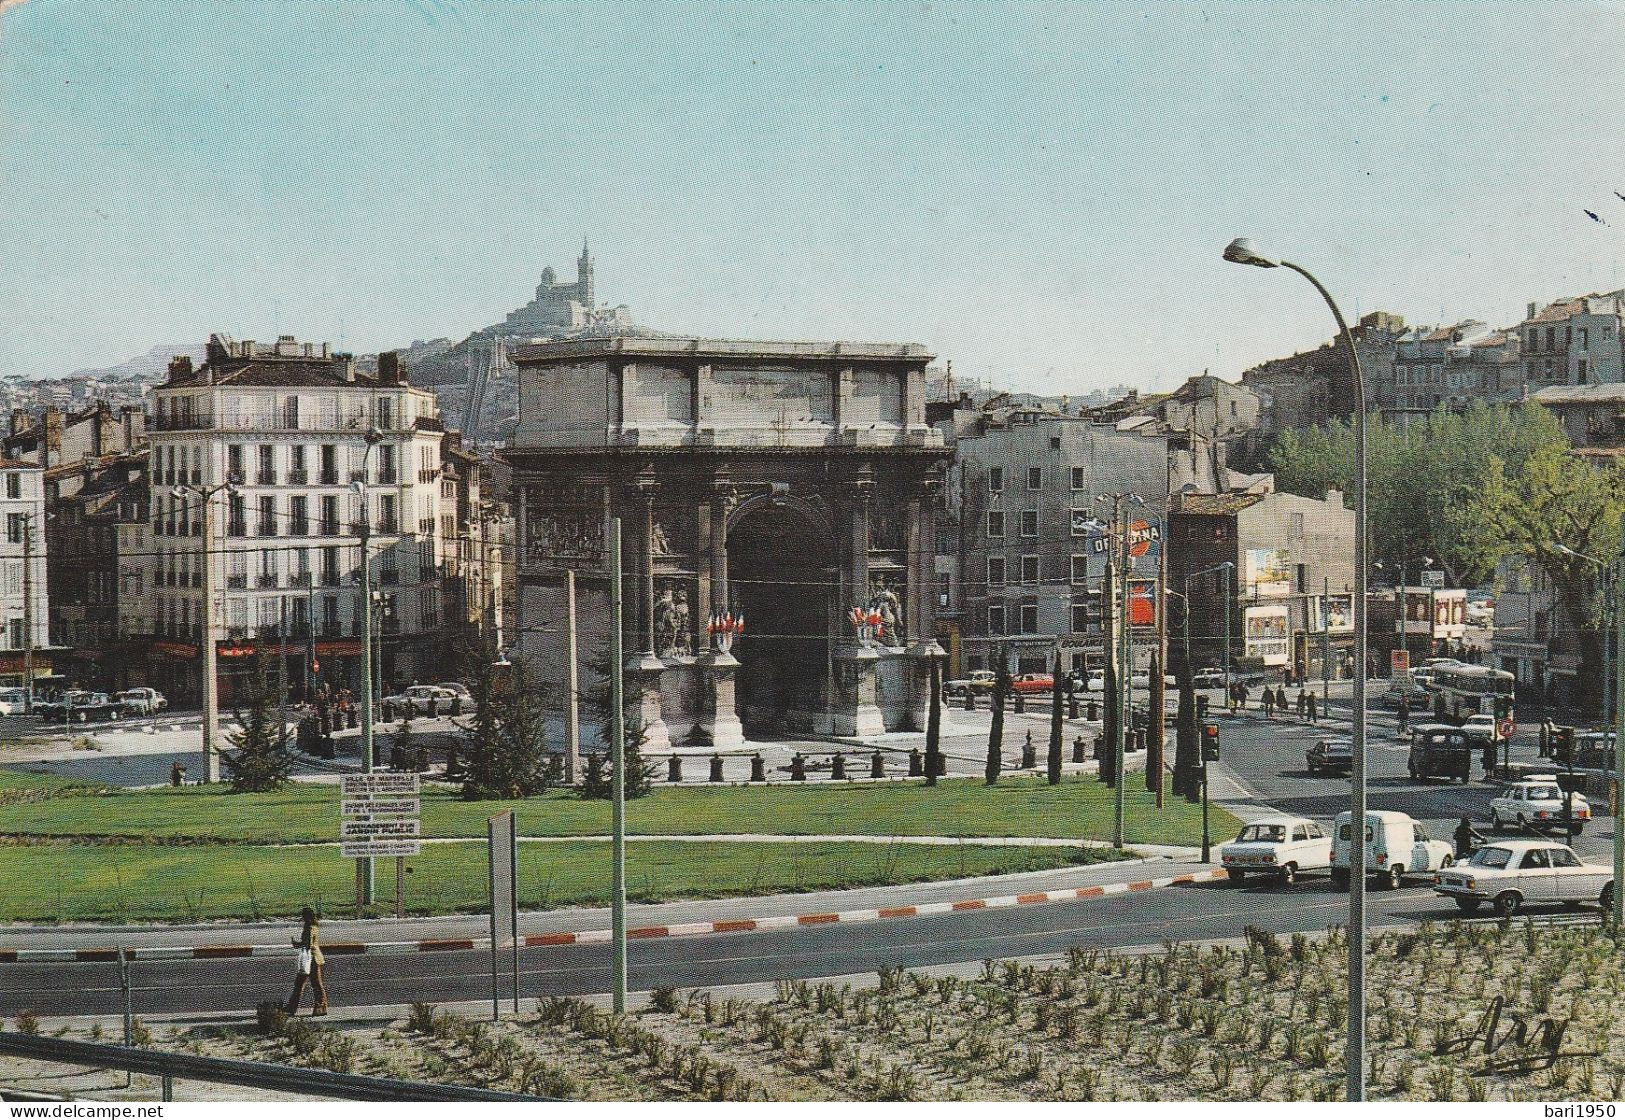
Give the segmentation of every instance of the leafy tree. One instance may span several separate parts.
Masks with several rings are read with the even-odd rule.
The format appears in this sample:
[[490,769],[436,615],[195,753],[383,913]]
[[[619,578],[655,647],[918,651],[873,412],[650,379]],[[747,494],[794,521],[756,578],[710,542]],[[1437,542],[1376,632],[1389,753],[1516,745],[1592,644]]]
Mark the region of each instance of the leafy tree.
[[1613,465],[1599,466],[1552,446],[1530,455],[1517,472],[1496,458],[1468,512],[1484,520],[1491,533],[1492,560],[1507,556],[1522,557],[1550,580],[1564,627],[1573,634],[1580,652],[1577,699],[1583,704],[1596,705],[1602,657],[1598,566],[1590,560],[1558,550],[1560,545],[1606,564],[1619,557],[1618,529],[1625,506],[1625,473]]
[[279,789],[288,779],[291,768],[291,756],[286,748],[285,739],[273,726],[274,689],[268,682],[263,653],[255,656],[253,675],[246,698],[247,704],[240,728],[227,737],[235,751],[222,755],[222,765],[234,792],[269,792]]
[[[1476,404],[1461,415],[1444,409],[1404,426],[1390,424],[1373,414],[1368,421],[1368,507],[1373,559],[1407,559],[1423,555],[1432,556],[1454,584],[1470,586],[1486,582],[1493,570],[1494,543],[1490,529],[1470,509],[1495,459],[1515,476],[1530,457],[1545,449],[1567,450],[1568,442],[1554,416],[1533,403],[1513,406]],[[1270,463],[1280,490],[1321,498],[1330,487],[1351,495],[1354,482],[1355,447],[1352,426],[1339,420],[1326,425],[1280,435],[1271,451]]]
[[1005,655],[1002,650],[996,652],[995,678],[992,702],[992,713],[985,768],[985,780],[987,785],[995,785],[1002,767],[1002,742],[1006,699],[1010,689],[1011,679]]

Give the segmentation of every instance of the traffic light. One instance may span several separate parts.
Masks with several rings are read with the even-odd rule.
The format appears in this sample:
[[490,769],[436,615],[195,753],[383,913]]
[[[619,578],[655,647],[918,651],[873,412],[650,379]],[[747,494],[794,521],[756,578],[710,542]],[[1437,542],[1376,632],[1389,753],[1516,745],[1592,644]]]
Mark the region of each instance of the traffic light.
[[1218,725],[1214,723],[1204,724],[1202,731],[1202,756],[1204,763],[1220,760],[1220,730]]
[[1558,726],[1553,728],[1551,739],[1552,754],[1557,761],[1572,765],[1574,750],[1576,729],[1571,726]]
[[1499,696],[1494,698],[1494,717],[1498,723],[1510,718],[1512,710],[1512,697]]

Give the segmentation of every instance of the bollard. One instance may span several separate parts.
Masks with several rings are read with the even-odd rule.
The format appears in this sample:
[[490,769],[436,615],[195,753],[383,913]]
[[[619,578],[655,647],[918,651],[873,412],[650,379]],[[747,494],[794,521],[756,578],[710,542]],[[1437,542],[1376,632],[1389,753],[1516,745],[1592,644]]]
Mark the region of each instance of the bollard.
[[1076,696],[1068,696],[1067,703],[1067,710],[1068,718],[1074,721],[1080,719],[1080,702]]
[[750,782],[766,782],[765,762],[762,756],[758,753],[752,757]]
[[1014,713],[1020,714],[1025,712],[1025,693],[1018,691],[1014,693],[1013,706]]
[[359,713],[355,707],[346,708],[345,719],[347,728],[353,730],[357,728],[358,724]]
[[719,755],[713,755],[710,761],[709,781],[715,783],[720,783],[724,781],[723,770],[723,758]]
[[1085,742],[1083,737],[1080,735],[1074,738],[1072,757],[1073,763],[1085,763]]
[[964,710],[969,711],[977,711],[976,695],[973,690],[967,688],[964,698]]
[[462,700],[460,696],[456,696],[450,702],[450,715],[457,716],[462,713]]
[[916,777],[923,776],[924,772],[921,753],[917,748],[910,751],[909,760],[909,768],[908,773],[910,777]]
[[1036,765],[1036,750],[1030,730],[1027,734],[1023,745],[1021,767],[1025,769],[1033,769]]
[[177,762],[172,765],[171,774],[171,785],[175,787],[183,786],[186,770]]
[[673,754],[668,761],[668,774],[667,778],[668,782],[675,783],[682,781],[681,760],[678,755]]
[[403,772],[406,768],[406,754],[403,747],[391,747],[389,768],[393,771],[398,772]]
[[1110,787],[1111,783],[1111,761],[1105,752],[1097,750],[1096,756],[1097,764],[1097,779]]
[[427,704],[427,717],[432,719],[438,716],[439,699],[435,697],[429,697]]
[[1097,701],[1092,700],[1088,703],[1086,719],[1091,722],[1098,722],[1099,718],[1099,707]]
[[870,777],[875,778],[883,778],[885,773],[883,757],[881,752],[877,750],[872,756]]
[[946,761],[946,756],[939,751],[936,759],[935,772],[936,776],[941,777],[946,776],[947,772]]
[[844,756],[838,752],[833,757],[831,765],[831,780],[844,780],[846,777]]
[[1145,747],[1146,732],[1144,728],[1136,728],[1134,731],[1132,741],[1126,749],[1132,752],[1144,751]]
[[428,771],[430,764],[430,753],[428,748],[425,747],[416,749],[413,760],[413,769],[420,774]]
[[791,760],[791,769],[790,776],[792,781],[806,781],[806,767],[805,760],[800,753],[796,753]]
[[[394,703],[386,699],[382,704],[382,722],[388,722],[393,721],[394,717],[395,709]],[[324,715],[324,724],[327,718]]]

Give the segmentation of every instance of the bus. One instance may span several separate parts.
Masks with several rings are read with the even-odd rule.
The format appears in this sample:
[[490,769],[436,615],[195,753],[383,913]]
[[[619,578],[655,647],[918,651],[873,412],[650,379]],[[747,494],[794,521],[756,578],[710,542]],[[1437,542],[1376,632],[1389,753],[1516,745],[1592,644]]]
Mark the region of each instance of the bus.
[[1431,684],[1432,690],[1444,699],[1447,713],[1457,719],[1476,714],[1496,715],[1496,701],[1503,700],[1505,716],[1510,719],[1515,680],[1514,674],[1485,666],[1458,664],[1451,665],[1441,664],[1434,668]]

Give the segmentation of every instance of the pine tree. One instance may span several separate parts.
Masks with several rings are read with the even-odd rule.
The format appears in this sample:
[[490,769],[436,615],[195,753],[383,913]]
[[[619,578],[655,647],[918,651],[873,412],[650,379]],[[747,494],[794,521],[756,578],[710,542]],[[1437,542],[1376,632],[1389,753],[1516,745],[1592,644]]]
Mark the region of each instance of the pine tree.
[[1011,679],[1004,654],[1001,650],[996,655],[995,678],[992,715],[986,759],[985,780],[987,785],[996,784],[1002,765],[1002,741],[1006,698],[1010,689]]
[[246,714],[242,716],[240,729],[227,737],[234,750],[221,756],[222,765],[234,792],[269,792],[279,789],[288,779],[291,767],[291,757],[285,748],[284,741],[273,726],[274,691],[267,679],[263,654],[256,656],[252,681],[248,689]]
[[[611,748],[611,729],[613,709],[611,699],[610,662],[607,651],[587,661],[592,676],[601,682],[597,687],[581,690],[581,703],[597,720],[599,728],[598,738],[606,753],[604,764],[608,761],[607,753]],[[639,722],[627,722],[624,729],[624,796],[629,800],[647,795],[652,789],[656,767],[643,761],[640,749],[646,741],[646,732]],[[596,784],[584,781],[579,794],[585,799],[607,799],[613,795],[607,778],[600,789]]]

